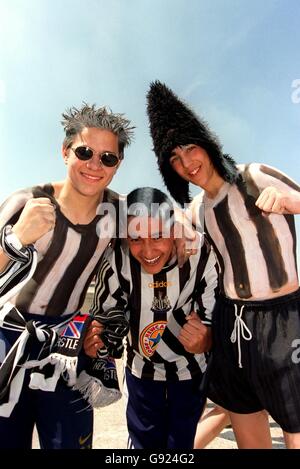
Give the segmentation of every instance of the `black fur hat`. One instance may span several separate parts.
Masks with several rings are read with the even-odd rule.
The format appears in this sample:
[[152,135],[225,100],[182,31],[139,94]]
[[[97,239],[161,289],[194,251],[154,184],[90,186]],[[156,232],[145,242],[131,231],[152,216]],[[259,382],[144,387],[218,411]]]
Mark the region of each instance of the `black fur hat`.
[[202,120],[164,84],[158,81],[150,83],[150,89],[147,95],[147,108],[150,124],[150,130],[154,146],[154,151],[158,159],[158,165],[165,184],[174,199],[182,205],[190,201],[189,186],[189,182],[185,181],[174,171],[169,163],[170,156],[175,147],[190,144],[195,144],[206,150],[218,174],[227,182],[232,183],[236,180],[238,174],[235,162],[229,155],[223,154],[221,145],[217,138],[210,130],[207,124]]

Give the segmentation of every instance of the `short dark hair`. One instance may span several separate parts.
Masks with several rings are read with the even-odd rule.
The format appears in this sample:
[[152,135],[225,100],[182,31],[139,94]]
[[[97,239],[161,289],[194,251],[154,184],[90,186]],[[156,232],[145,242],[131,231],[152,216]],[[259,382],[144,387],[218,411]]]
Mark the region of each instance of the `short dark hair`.
[[84,128],[93,127],[110,131],[115,134],[118,138],[119,152],[122,158],[124,154],[124,148],[130,144],[133,136],[133,130],[134,128],[129,120],[122,114],[114,113],[105,107],[96,108],[96,104],[90,105],[84,102],[81,108],[72,107],[62,114],[63,120],[61,121],[66,135],[63,144],[65,148],[69,148],[78,134],[82,132]]
[[145,215],[150,216],[155,216],[159,215],[163,219],[167,221],[171,220],[174,214],[173,204],[168,196],[164,193],[158,189],[150,187],[142,187],[134,190],[130,192],[127,196],[127,216],[141,216]]

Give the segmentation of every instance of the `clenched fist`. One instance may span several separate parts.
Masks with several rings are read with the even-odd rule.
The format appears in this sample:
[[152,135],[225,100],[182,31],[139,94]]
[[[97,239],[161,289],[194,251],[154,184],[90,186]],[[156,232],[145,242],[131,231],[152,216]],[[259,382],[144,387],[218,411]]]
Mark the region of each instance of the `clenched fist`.
[[55,224],[55,207],[51,202],[49,198],[43,197],[39,198],[33,198],[27,201],[21,214],[19,219],[13,227],[12,230],[16,235],[22,244],[24,246],[33,243],[39,239],[50,230],[54,228]]
[[186,351],[192,353],[197,354],[209,351],[212,345],[211,332],[210,328],[206,327],[202,322],[197,313],[193,311],[186,317],[187,321],[182,328],[178,337],[179,342],[183,345]]
[[294,191],[285,192],[270,186],[265,188],[257,199],[256,204],[262,211],[280,214],[293,214],[300,213],[300,192],[292,190]]

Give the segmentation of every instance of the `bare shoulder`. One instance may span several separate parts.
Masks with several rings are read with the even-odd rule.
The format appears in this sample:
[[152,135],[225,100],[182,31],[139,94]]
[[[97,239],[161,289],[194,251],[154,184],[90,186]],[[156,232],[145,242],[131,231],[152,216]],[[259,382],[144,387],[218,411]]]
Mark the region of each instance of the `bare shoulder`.
[[51,183],[52,186],[54,190],[54,196],[56,199],[60,197],[59,196],[63,187],[64,187],[65,181],[65,180],[61,181],[56,181]]

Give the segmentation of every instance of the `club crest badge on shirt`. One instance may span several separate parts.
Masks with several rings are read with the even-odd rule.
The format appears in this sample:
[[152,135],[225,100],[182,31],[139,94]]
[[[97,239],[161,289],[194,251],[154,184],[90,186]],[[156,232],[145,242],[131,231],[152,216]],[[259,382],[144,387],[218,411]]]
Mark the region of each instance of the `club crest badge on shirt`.
[[154,353],[160,341],[167,324],[167,321],[157,321],[150,324],[145,327],[140,335],[140,345],[142,349],[143,353],[146,357],[151,357]]
[[169,299],[166,295],[164,296],[160,293],[158,297],[156,296],[154,296],[151,308],[151,311],[155,312],[164,313],[168,312],[171,308],[171,304]]

